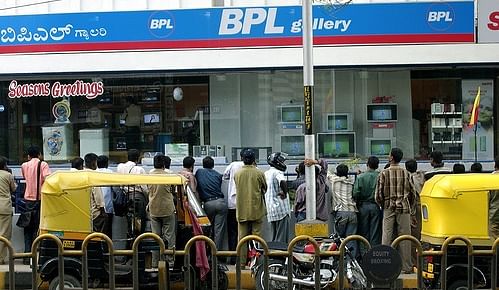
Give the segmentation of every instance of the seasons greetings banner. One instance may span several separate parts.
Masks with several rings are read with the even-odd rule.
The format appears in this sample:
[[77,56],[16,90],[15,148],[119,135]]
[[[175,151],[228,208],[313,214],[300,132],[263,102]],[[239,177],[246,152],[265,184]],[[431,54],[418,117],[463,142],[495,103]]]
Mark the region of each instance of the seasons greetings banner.
[[77,80],[73,83],[65,84],[57,81],[53,83],[46,82],[40,83],[32,83],[20,84],[17,80],[12,80],[9,85],[8,97],[13,99],[16,98],[35,97],[44,96],[52,96],[53,98],[57,98],[77,96],[83,96],[89,99],[93,99],[103,94],[104,92],[104,86],[103,82],[86,82],[81,80]]

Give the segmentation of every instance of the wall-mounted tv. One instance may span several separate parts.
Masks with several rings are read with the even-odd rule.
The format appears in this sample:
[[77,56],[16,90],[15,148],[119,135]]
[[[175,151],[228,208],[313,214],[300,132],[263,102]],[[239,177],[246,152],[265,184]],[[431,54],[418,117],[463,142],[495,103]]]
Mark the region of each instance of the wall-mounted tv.
[[317,134],[317,140],[318,154],[320,158],[346,158],[354,156],[356,153],[355,132],[341,132],[336,133],[321,133]]
[[161,120],[160,119],[161,114],[158,112],[149,112],[143,114],[143,124],[146,126],[151,125],[155,125],[159,124]]
[[281,152],[287,153],[289,157],[290,156],[304,156],[305,154],[305,146],[304,135],[284,135],[286,136],[281,136]]
[[389,103],[377,103],[375,104],[367,104],[367,118],[368,122],[397,122],[397,104]]
[[375,156],[386,157],[390,154],[391,150],[395,145],[395,142],[393,138],[368,138],[367,141],[367,145],[368,155],[371,156],[371,155]]
[[300,123],[304,121],[304,114],[303,105],[282,105],[284,106],[279,106],[280,116],[280,123]]
[[352,115],[349,113],[327,113],[325,119],[325,123],[324,130],[328,132],[339,131],[352,131],[353,129],[353,122]]

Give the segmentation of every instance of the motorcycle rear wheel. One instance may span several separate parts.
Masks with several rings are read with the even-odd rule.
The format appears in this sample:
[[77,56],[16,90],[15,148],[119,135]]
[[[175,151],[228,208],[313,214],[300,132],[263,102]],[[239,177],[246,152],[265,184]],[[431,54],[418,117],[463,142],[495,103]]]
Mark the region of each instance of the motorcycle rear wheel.
[[[268,269],[269,273],[286,276],[287,269],[282,261],[276,260],[269,260]],[[264,285],[264,281],[265,277],[264,272],[263,258],[261,263],[262,263],[259,267],[256,274],[255,278],[255,282],[256,290],[265,290]],[[269,289],[278,290],[283,290],[287,289],[287,282],[275,281],[269,279]]]

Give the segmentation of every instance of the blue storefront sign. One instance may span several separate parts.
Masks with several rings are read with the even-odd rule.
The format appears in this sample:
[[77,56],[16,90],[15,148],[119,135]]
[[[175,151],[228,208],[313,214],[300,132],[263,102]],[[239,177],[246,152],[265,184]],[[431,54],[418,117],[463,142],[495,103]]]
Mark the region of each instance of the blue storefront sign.
[[[0,53],[33,52],[120,50],[214,48],[235,47],[288,46],[301,45],[302,36],[301,6],[281,6],[279,7],[241,7],[176,10],[80,13],[10,16],[0,17]],[[453,43],[474,42],[474,1],[456,2],[373,4],[352,4],[335,11],[330,7],[319,5],[313,7],[314,44],[322,45],[390,44],[409,43]]]

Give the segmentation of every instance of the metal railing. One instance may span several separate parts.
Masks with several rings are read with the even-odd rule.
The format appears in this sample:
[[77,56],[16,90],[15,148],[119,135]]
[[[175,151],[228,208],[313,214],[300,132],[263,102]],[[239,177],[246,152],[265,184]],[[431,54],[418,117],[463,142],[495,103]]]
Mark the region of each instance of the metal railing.
[[[269,275],[268,271],[269,257],[279,257],[291,261],[295,244],[304,241],[313,245],[315,258],[314,265],[315,269],[314,286],[316,290],[320,289],[320,257],[337,257],[339,262],[338,289],[342,290],[345,286],[345,248],[350,241],[358,241],[364,244],[367,250],[371,247],[366,239],[357,235],[350,236],[343,240],[338,250],[334,251],[321,251],[318,242],[312,237],[304,235],[295,237],[288,245],[287,250],[270,250],[265,240],[258,236],[252,235],[247,236],[240,240],[235,251],[217,251],[215,244],[210,238],[202,235],[192,237],[186,244],[184,250],[166,249],[163,240],[155,233],[143,233],[135,239],[131,249],[125,250],[115,250],[111,239],[103,233],[92,233],[84,239],[80,250],[72,250],[64,249],[63,243],[59,237],[51,234],[43,234],[37,237],[33,243],[30,253],[16,253],[12,243],[0,235],[0,243],[4,243],[9,253],[8,268],[9,289],[16,289],[15,280],[15,259],[31,258],[33,263],[32,280],[32,290],[38,289],[38,259],[37,250],[42,240],[51,240],[57,245],[58,261],[58,277],[64,277],[64,257],[81,257],[82,289],[88,289],[89,274],[88,269],[88,246],[91,241],[100,240],[106,243],[109,256],[109,274],[108,289],[116,289],[115,272],[115,256],[127,256],[132,257],[133,273],[133,289],[139,289],[139,244],[145,240],[154,240],[159,247],[160,254],[160,265],[164,265],[165,255],[184,256],[183,269],[190,269],[191,265],[190,254],[195,243],[203,242],[207,244],[211,255],[211,289],[218,289],[218,258],[236,256],[239,262],[242,252],[247,250],[245,245],[250,241],[258,241],[263,253],[264,278],[263,285],[264,289],[269,289]],[[470,240],[463,236],[452,236],[447,238],[441,246],[441,250],[432,250],[424,251],[420,242],[414,237],[407,235],[396,237],[391,246],[395,248],[403,241],[408,241],[415,245],[417,252],[417,289],[424,289],[423,280],[423,259],[427,256],[441,257],[440,272],[440,289],[447,289],[448,252],[449,246],[455,246],[457,241],[462,243],[467,250],[467,289],[474,289],[474,257],[479,256],[491,257],[491,266],[490,277],[490,285],[497,285],[497,248],[499,244],[499,238],[494,242],[490,250],[475,249]],[[158,270],[158,289],[170,289],[171,285],[168,280],[168,267],[160,266]],[[185,289],[194,289],[195,285],[192,271],[186,271],[184,275]],[[287,263],[287,289],[293,289],[293,263]],[[241,289],[241,281],[242,271],[240,263],[236,263],[236,278],[235,289]],[[59,279],[59,289],[64,289],[64,279]],[[396,285],[392,282],[391,289],[396,289]],[[372,288],[372,283],[368,283],[368,289]]]

